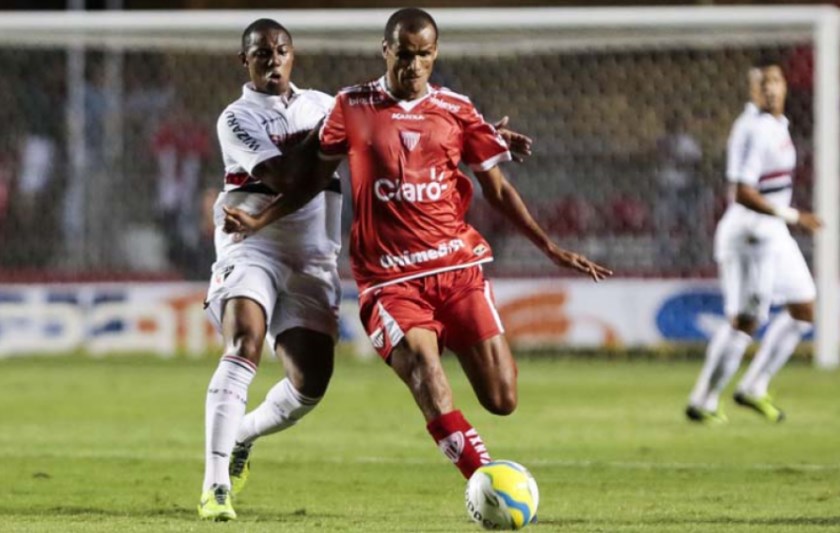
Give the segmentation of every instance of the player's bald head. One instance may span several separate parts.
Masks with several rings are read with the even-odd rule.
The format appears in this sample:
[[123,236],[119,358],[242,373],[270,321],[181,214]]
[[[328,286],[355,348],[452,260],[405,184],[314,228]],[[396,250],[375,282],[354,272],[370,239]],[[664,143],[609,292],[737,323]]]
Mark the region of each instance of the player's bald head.
[[289,43],[292,44],[292,38],[290,33],[285,27],[275,20],[266,18],[254,20],[243,32],[241,38],[241,49],[243,52],[247,50],[251,43],[251,38],[254,33],[260,33],[272,30],[277,30],[283,32],[288,38]]
[[397,11],[391,15],[386,24],[384,32],[384,40],[389,45],[394,44],[397,40],[398,31],[407,31],[411,33],[418,33],[428,27],[433,27],[436,41],[438,36],[438,29],[436,23],[430,14],[423,10],[418,8],[405,8]]

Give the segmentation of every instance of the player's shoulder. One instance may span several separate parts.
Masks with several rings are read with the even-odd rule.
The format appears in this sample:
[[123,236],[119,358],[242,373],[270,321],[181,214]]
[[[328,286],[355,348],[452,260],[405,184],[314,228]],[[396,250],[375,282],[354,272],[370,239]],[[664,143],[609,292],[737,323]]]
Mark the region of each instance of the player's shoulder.
[[327,108],[332,107],[335,100],[334,97],[324,92],[313,89],[298,89],[301,98],[315,105]]
[[430,99],[432,103],[449,111],[456,114],[467,113],[472,113],[475,107],[470,98],[467,96],[442,86],[432,86],[433,92]]
[[378,80],[371,80],[369,82],[348,86],[341,89],[335,98],[346,101],[353,101],[359,99],[369,100],[372,96],[384,96],[384,93],[381,88]]
[[335,100],[336,105],[342,108],[357,107],[366,107],[375,106],[383,102],[388,98],[387,94],[381,87],[377,79],[369,82],[348,86],[341,89],[337,94]]
[[466,95],[457,92],[447,87],[443,86],[432,85],[436,97],[460,102],[468,104],[472,104],[471,99]]
[[250,118],[253,113],[254,104],[250,102],[244,97],[240,97],[227,105],[220,114],[218,121],[219,125],[235,121],[244,117]]

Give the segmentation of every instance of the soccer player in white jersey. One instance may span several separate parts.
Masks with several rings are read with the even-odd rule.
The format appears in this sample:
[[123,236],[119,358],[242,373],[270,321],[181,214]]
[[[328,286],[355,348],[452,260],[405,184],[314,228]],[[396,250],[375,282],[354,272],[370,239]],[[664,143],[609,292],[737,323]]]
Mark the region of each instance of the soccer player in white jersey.
[[802,336],[812,328],[816,289],[806,263],[787,226],[798,226],[812,233],[820,228],[821,221],[811,213],[790,207],[796,158],[796,152],[788,130],[788,119],[783,115],[787,88],[783,72],[778,63],[769,60],[750,73],[754,110],[750,104],[734,125],[728,144],[727,178],[730,184],[732,201],[718,225],[715,237],[715,258],[718,264],[728,322],[716,331],[707,348],[705,362],[689,400],[686,414],[691,421],[714,424],[728,421],[719,406],[720,394],[736,371],[757,327],[767,320],[771,303],[785,304],[786,309],[771,321],[757,354],[736,388],[734,399],[737,404],[754,410],[773,423],[783,421],[784,413],[773,402],[768,393],[769,382],[788,360]]
[[[276,21],[261,18],[244,30],[239,57],[251,80],[242,88],[242,96],[223,111],[217,125],[225,168],[225,185],[215,204],[217,262],[213,265],[206,306],[209,315],[223,336],[224,353],[209,385],[206,398],[206,466],[199,511],[201,518],[220,520],[237,518],[231,503],[231,491],[237,492],[236,482],[231,486],[231,471],[235,481],[244,482],[251,443],[260,436],[287,429],[314,408],[324,394],[332,373],[341,289],[336,263],[340,246],[340,192],[336,175],[329,187],[293,215],[276,222],[258,234],[244,238],[221,231],[225,209],[233,207],[257,213],[288,188],[296,177],[305,173],[316,152],[307,152],[305,138],[333,106],[333,97],[317,91],[298,89],[290,80],[295,51],[290,34]],[[263,343],[267,335],[284,367],[286,377],[269,391],[264,402],[245,416],[248,388],[259,364]]]

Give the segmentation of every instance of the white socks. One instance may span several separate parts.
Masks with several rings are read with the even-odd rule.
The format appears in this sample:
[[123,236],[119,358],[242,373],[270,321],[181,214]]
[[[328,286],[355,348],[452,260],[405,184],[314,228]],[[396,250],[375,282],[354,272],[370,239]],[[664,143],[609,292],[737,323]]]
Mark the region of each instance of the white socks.
[[293,425],[315,407],[321,398],[311,398],[303,395],[293,387],[287,377],[275,385],[267,394],[264,402],[244,417],[235,438],[237,442],[247,444],[252,442],[259,437],[281,431]]
[[793,319],[786,311],[777,315],[768,327],[758,352],[737,387],[737,391],[753,396],[762,397],[766,395],[768,386],[771,379],[785,364],[804,335],[812,329],[811,323]]
[[229,457],[234,445],[236,434],[246,410],[248,388],[256,373],[256,366],[247,359],[233,355],[226,355],[221,359],[217,368],[211,379],[207,392],[205,408],[205,427],[206,435],[204,492],[214,485],[226,485],[230,488],[229,469]]
[[750,335],[734,328],[728,323],[718,328],[707,347],[705,361],[689,401],[690,405],[717,412],[720,394],[723,389],[737,370],[744,353],[752,339]]

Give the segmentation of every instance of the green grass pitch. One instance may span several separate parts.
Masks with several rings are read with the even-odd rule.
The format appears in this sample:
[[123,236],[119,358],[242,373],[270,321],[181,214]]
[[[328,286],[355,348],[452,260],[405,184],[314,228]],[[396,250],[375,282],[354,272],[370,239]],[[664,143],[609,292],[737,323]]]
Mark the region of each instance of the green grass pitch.
[[[467,519],[463,503],[464,481],[434,446],[408,393],[388,368],[379,362],[362,363],[340,358],[331,389],[320,407],[295,428],[260,441],[255,448],[250,485],[234,504],[241,519],[232,523],[200,523],[195,512],[202,478],[204,390],[216,362],[135,358],[95,360],[69,357],[0,360],[0,531],[51,532],[321,531],[448,532],[480,530]],[[446,361],[458,404],[482,434],[494,457],[516,460],[531,468],[541,488],[540,523],[526,530],[580,532],[723,532],[840,531],[840,406],[837,373],[821,373],[804,364],[789,365],[776,382],[776,395],[790,418],[776,427],[727,402],[730,425],[716,428],[689,426],[681,413],[700,362],[523,359],[520,363],[520,407],[514,415],[500,419],[481,411],[456,363]],[[276,361],[266,360],[251,390],[251,405],[256,404],[282,373]]]

